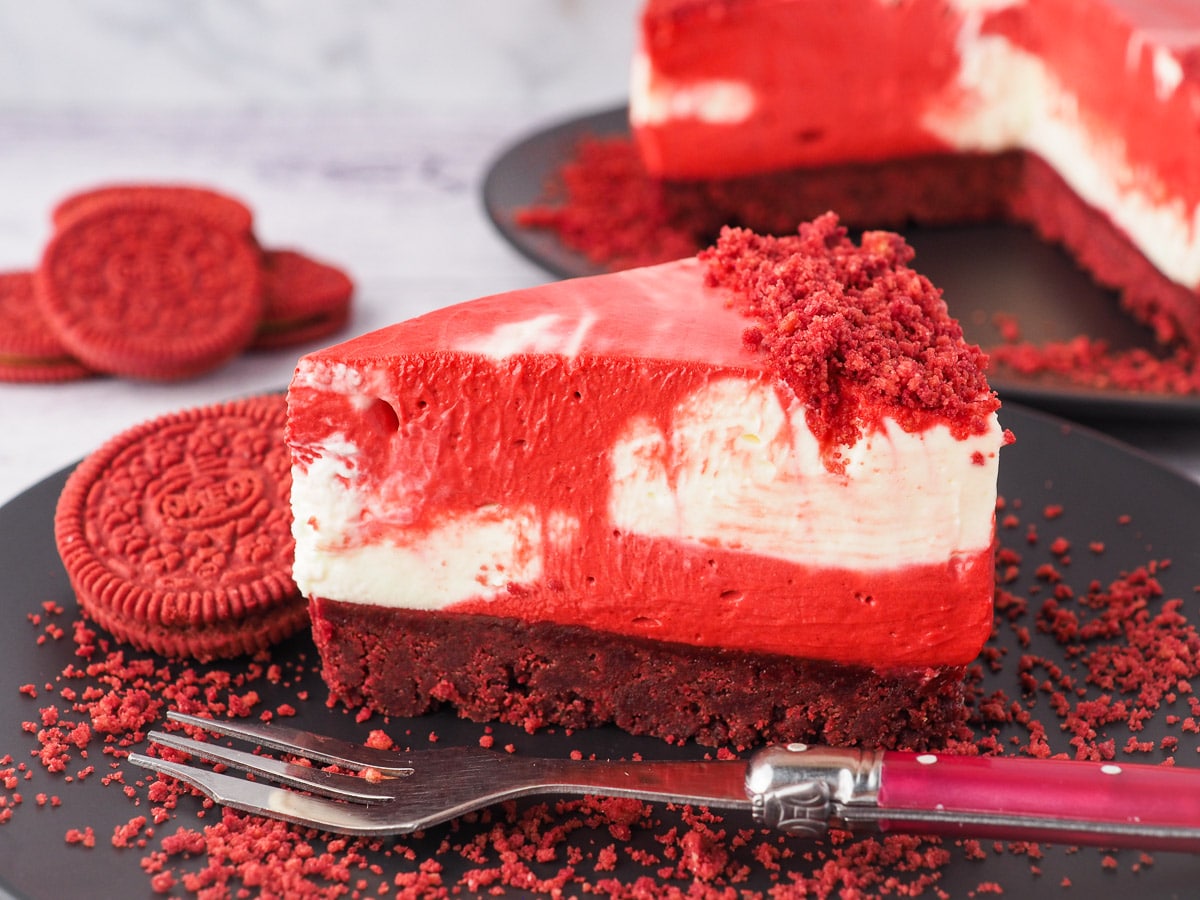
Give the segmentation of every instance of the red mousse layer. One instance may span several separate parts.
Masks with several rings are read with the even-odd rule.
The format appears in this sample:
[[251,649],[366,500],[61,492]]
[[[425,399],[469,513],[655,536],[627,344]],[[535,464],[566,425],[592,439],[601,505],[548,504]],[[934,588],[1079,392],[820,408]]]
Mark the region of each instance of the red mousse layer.
[[693,548],[676,541],[615,534],[610,541],[599,535],[584,558],[548,560],[546,581],[531,585],[513,585],[507,594],[453,604],[445,611],[506,617],[525,622],[545,621],[702,647],[743,650],[878,667],[965,665],[975,658],[991,630],[994,561],[991,548],[941,565],[913,565],[877,572],[796,565],[781,560],[710,548]]
[[852,160],[866,162],[947,149],[939,139],[912,124],[929,97],[939,95],[957,74],[958,62],[954,44],[960,21],[935,0],[890,4],[872,0],[847,0],[832,5],[755,0],[649,0],[642,17],[641,48],[653,61],[656,79],[685,88],[698,82],[748,83],[756,93],[744,114],[727,123],[706,114],[635,125],[641,151],[649,172],[673,179],[726,178],[758,172]]

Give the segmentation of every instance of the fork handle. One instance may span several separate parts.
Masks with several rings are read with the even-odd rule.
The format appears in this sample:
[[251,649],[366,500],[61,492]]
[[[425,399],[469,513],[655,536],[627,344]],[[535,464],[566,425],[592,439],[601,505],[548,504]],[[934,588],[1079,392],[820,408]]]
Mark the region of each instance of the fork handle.
[[858,831],[897,832],[1196,852],[1200,852],[1200,770],[1151,765],[1026,758],[967,756],[815,747],[795,744],[766,748],[751,759],[747,773],[747,790],[758,821],[789,833],[819,836],[833,826]]

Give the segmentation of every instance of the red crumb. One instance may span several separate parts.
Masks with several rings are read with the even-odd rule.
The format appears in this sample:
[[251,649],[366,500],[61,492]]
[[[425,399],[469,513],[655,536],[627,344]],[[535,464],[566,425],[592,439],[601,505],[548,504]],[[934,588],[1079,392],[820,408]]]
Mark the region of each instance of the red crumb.
[[95,847],[95,837],[94,832],[91,826],[88,826],[82,830],[75,828],[68,829],[65,835],[65,839],[68,844],[77,844],[89,848]]
[[392,739],[384,731],[377,729],[373,729],[369,734],[365,744],[370,747],[381,750],[388,750],[392,749],[394,745]]
[[1200,358],[1194,348],[1176,347],[1164,356],[1146,349],[1112,350],[1106,342],[1080,335],[1069,341],[1036,345],[1028,343],[1008,343],[988,350],[993,362],[1025,377],[1047,377],[1066,383],[1104,390],[1118,390],[1179,395],[1195,394],[1200,388]]
[[545,203],[519,211],[516,220],[521,227],[552,229],[566,246],[584,253],[593,263],[616,269],[659,263],[694,255],[699,245],[686,224],[673,225],[663,198],[663,186],[645,172],[636,149],[628,138],[584,138],[576,147],[576,159],[564,166],[558,174],[562,184],[550,186],[553,193]]
[[699,255],[706,263],[709,282],[731,290],[738,306],[759,324],[747,333],[746,342],[768,354],[779,375],[809,407],[805,418],[823,446],[827,466],[834,471],[845,470],[839,448],[851,446],[866,433],[882,428],[885,416],[896,419],[906,431],[918,432],[936,423],[948,423],[956,437],[983,433],[999,403],[985,380],[986,359],[977,346],[967,344],[957,321],[951,317],[937,288],[907,265],[915,254],[899,235],[880,231],[864,232],[860,247],[852,242],[834,214],[829,213],[801,226],[797,235],[786,237],[761,236],[744,229],[724,228],[716,244]]

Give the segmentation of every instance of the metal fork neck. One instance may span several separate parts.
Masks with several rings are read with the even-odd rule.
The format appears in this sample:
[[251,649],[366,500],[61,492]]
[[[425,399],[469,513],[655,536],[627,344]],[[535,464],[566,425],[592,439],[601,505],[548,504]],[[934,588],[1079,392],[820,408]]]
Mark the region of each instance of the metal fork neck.
[[751,758],[746,771],[746,787],[754,817],[760,823],[792,834],[820,837],[831,827],[842,824],[841,814],[844,809],[856,807],[877,808],[882,769],[883,755],[881,751],[816,747],[794,743],[764,748]]

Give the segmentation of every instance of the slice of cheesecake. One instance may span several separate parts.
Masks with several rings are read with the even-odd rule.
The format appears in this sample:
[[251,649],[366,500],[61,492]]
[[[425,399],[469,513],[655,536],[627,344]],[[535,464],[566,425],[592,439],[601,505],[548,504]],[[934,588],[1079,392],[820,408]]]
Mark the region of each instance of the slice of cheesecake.
[[936,736],[960,720],[959,680],[991,631],[997,453],[1004,439],[976,348],[966,345],[935,288],[906,265],[912,253],[894,234],[868,233],[857,247],[829,214],[781,240],[732,230],[698,259],[508,293],[453,306],[303,357],[289,391],[297,583],[309,598],[327,683],[337,698],[397,715],[415,715],[445,700],[472,717],[578,726],[613,721],[629,730],[713,742],[811,738],[891,744]]

